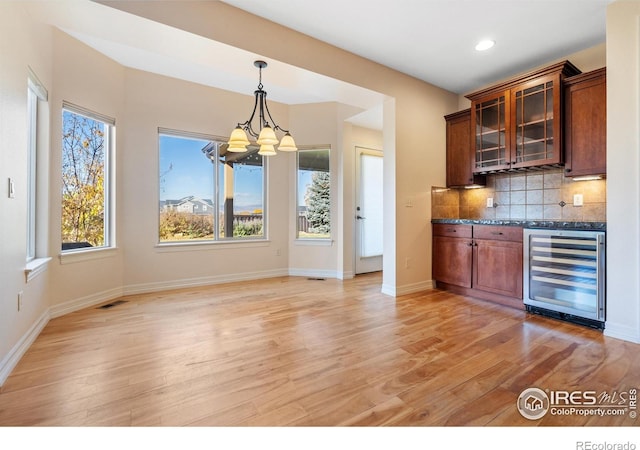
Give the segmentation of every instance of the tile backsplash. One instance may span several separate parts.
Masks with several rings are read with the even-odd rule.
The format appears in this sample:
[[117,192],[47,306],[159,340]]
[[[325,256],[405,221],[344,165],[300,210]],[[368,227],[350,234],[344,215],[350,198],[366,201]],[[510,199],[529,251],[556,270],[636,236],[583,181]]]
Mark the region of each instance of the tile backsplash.
[[[569,221],[593,221],[602,222],[606,221],[606,180],[576,181],[565,177],[562,169],[550,169],[542,171],[487,175],[487,186],[479,189],[449,189],[436,187],[432,187],[432,218],[536,220]],[[574,194],[581,194],[583,198],[583,206],[574,206]],[[487,198],[493,198],[494,207],[487,207]]]

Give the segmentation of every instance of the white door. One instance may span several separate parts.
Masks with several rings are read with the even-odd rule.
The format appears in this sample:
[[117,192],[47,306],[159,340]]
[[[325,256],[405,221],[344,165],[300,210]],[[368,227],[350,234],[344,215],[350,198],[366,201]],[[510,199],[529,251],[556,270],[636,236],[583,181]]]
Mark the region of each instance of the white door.
[[356,147],[356,196],[355,227],[356,232],[355,269],[356,274],[378,271],[382,271],[383,245],[383,157],[380,151]]

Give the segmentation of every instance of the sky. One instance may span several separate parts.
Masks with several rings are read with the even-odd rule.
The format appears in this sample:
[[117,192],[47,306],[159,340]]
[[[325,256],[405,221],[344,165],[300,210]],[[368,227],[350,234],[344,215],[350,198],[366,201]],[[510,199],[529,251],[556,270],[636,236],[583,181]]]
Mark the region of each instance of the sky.
[[[209,141],[198,139],[186,138],[167,135],[160,135],[159,141],[160,149],[159,167],[160,179],[160,200],[177,199],[189,196],[193,196],[204,199],[214,199],[214,168],[213,164],[202,151]],[[262,168],[240,165],[236,164],[234,168],[234,209],[238,211],[251,210],[262,206],[263,176],[257,176],[256,172],[262,172]]]
[[[213,164],[201,150],[206,146],[209,141],[168,135],[160,135],[159,139],[160,151],[159,165],[160,181],[160,200],[175,200],[189,196],[193,196],[204,199],[213,199]],[[262,170],[253,166],[236,165],[234,169],[235,175],[235,185],[234,208],[237,212],[247,210],[252,210],[262,205],[262,177],[258,177],[255,172]],[[298,181],[298,205],[304,205],[304,194],[311,183],[311,177],[312,171],[300,171]]]

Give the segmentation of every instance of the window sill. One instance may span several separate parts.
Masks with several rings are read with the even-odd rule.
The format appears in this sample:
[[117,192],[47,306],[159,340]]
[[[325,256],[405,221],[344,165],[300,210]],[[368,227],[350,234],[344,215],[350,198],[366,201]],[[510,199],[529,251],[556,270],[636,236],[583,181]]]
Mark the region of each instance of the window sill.
[[263,239],[258,240],[248,240],[226,241],[188,242],[174,242],[160,243],[155,246],[156,251],[161,253],[168,252],[204,251],[213,249],[248,248],[266,247],[270,245],[270,241]]
[[100,259],[115,256],[117,252],[117,248],[111,247],[106,247],[102,248],[95,248],[71,251],[68,251],[60,254],[59,257],[61,264],[70,264],[92,260]]
[[36,258],[30,261],[26,264],[24,272],[25,272],[26,283],[28,283],[35,278],[41,273],[47,270],[48,264],[50,260],[51,262],[52,257],[46,257],[44,258]]
[[334,242],[332,239],[302,239],[298,238],[294,241],[294,245],[307,246],[332,246]]

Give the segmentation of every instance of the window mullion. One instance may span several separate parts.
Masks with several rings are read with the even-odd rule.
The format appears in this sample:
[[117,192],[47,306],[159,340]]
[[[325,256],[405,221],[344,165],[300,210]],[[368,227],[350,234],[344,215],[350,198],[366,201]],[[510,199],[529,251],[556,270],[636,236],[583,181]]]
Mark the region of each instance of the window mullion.
[[219,201],[220,197],[219,196],[219,154],[220,144],[216,145],[215,158],[213,165],[214,177],[213,196],[214,214],[213,218],[214,222],[214,240],[220,240],[220,228],[219,207],[220,209]]

